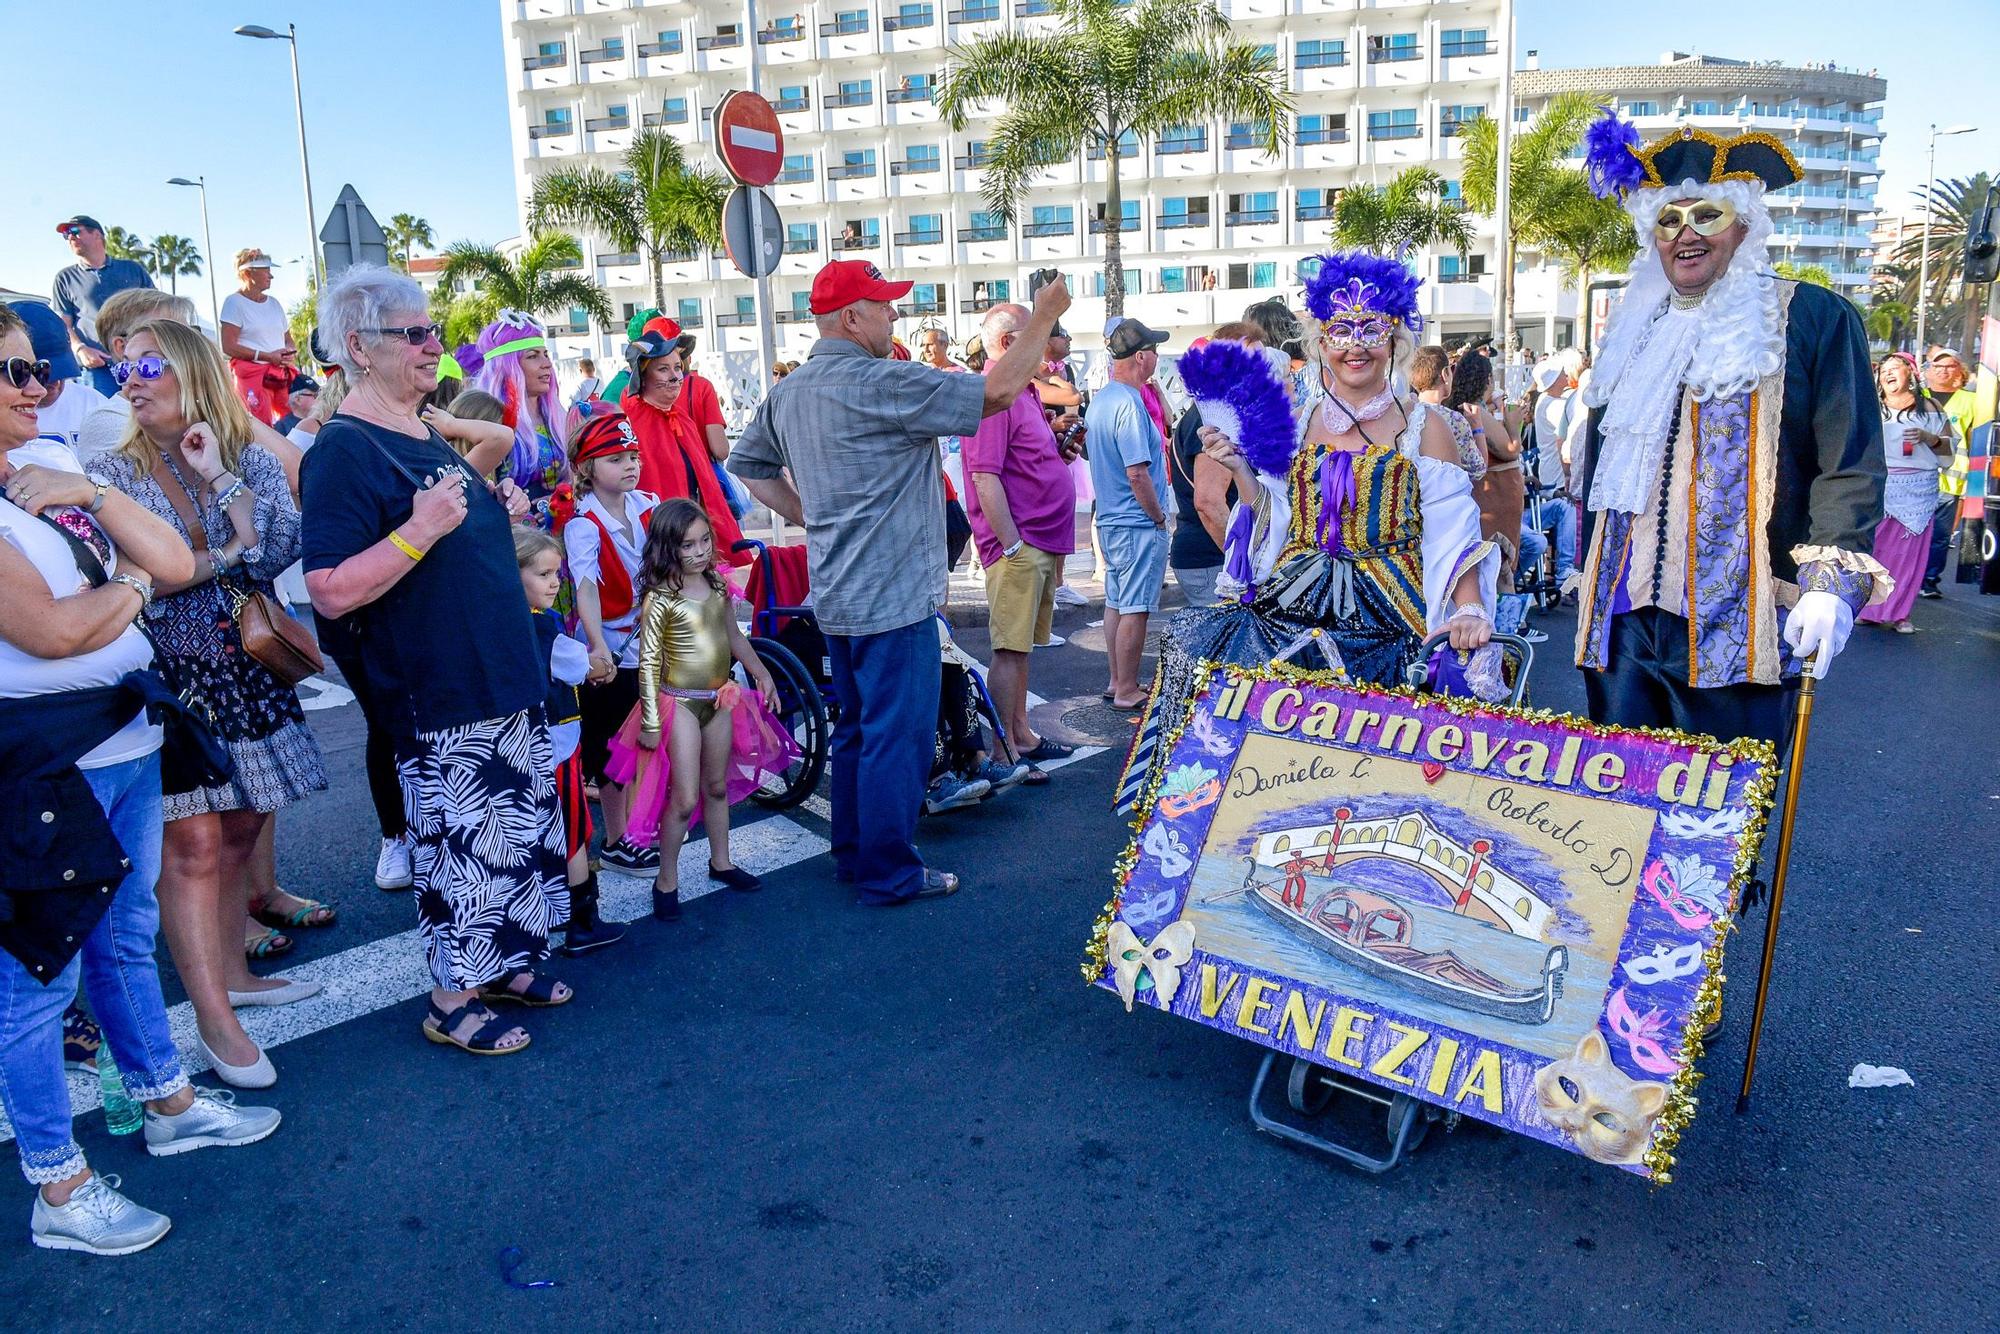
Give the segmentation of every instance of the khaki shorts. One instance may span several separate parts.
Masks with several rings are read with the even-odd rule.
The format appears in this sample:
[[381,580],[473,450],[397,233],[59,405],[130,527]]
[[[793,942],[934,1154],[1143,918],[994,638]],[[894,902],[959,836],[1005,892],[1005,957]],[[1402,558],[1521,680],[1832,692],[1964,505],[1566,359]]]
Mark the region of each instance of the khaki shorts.
[[1005,558],[984,569],[990,610],[989,629],[992,649],[1024,653],[1051,641],[1055,589],[1061,581],[1064,557],[1025,544],[1014,556]]

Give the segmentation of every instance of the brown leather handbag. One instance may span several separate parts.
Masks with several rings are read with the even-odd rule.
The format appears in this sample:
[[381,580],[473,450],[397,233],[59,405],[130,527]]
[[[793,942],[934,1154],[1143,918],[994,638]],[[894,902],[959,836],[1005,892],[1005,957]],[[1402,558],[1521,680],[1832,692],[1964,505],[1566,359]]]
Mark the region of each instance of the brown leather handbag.
[[[271,597],[254,587],[233,585],[218,578],[229,603],[244,651],[288,688],[325,669],[323,657],[310,632]],[[200,516],[198,503],[177,476],[171,476],[163,458],[154,470],[154,478],[189,532],[191,548],[198,554],[209,549],[206,531]]]

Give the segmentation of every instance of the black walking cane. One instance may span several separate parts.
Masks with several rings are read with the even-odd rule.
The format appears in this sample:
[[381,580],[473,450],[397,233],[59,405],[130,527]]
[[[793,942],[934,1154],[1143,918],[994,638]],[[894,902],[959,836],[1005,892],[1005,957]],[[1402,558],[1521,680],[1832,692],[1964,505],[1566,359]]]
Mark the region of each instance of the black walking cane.
[[1771,977],[1776,942],[1790,862],[1804,757],[1813,712],[1815,679],[1809,659],[1802,675],[1786,777],[1777,857],[1772,885],[1769,918],[1741,1088],[1734,1111],[1740,1115],[1747,1111]]

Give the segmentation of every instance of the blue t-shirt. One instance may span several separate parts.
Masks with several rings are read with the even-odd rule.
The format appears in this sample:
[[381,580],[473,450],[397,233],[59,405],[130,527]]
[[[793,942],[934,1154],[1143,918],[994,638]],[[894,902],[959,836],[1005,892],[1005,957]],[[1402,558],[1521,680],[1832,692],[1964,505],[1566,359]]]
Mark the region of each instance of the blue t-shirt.
[[1168,497],[1163,440],[1137,389],[1113,380],[1094,393],[1085,417],[1091,478],[1096,497],[1096,521],[1103,526],[1155,527],[1154,521],[1137,502],[1126,469],[1135,465],[1147,465],[1157,501],[1164,507]]
[[55,308],[70,321],[89,346],[109,354],[97,337],[97,315],[104,303],[117,293],[128,290],[154,288],[152,279],[143,266],[132,260],[108,258],[102,268],[93,270],[80,262],[61,270],[56,277],[52,295]]
[[[377,600],[336,623],[319,622],[344,673],[354,663],[365,679],[355,686],[380,713],[382,725],[403,734],[428,733],[508,716],[543,704],[550,676],[522,587],[506,510],[479,479],[468,476],[466,519]],[[332,568],[381,541],[410,516],[417,484],[443,468],[463,468],[462,460],[434,433],[420,440],[338,413],[319,433],[302,466],[302,564],[307,573]]]

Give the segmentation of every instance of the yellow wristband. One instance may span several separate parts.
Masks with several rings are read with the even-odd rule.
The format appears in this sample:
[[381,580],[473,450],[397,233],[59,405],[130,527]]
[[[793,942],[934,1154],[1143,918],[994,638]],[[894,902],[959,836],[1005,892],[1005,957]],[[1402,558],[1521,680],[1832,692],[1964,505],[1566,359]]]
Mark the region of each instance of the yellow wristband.
[[402,537],[400,533],[392,530],[387,539],[414,562],[422,559],[425,553]]

